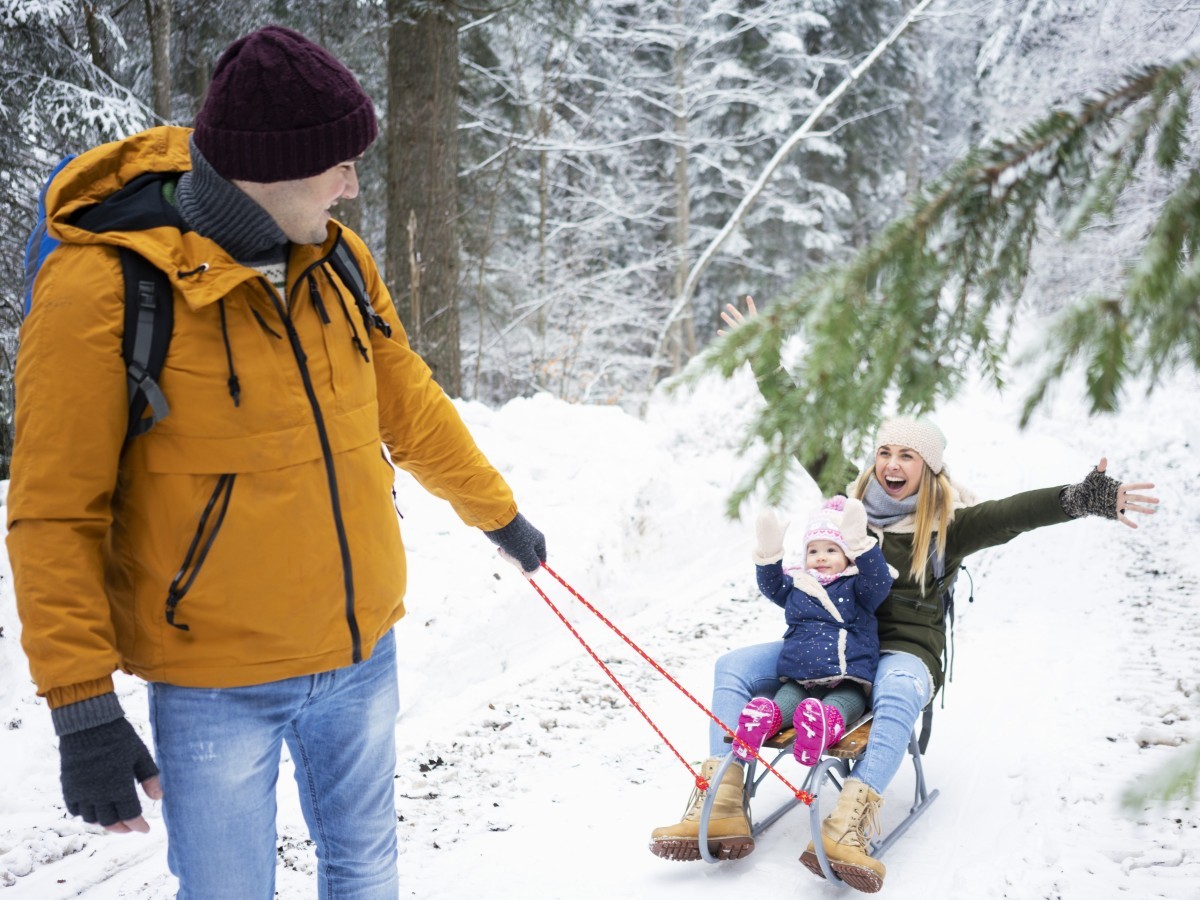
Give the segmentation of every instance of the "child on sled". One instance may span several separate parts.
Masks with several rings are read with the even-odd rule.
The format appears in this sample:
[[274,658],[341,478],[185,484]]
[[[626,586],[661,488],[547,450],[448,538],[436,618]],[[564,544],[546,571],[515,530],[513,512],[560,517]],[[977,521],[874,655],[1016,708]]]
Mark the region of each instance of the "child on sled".
[[838,496],[827,501],[808,523],[804,537],[803,565],[785,569],[782,564],[784,536],[789,523],[772,510],[766,510],[757,517],[755,560],[760,593],[784,609],[787,627],[776,670],[782,684],[773,697],[757,696],[748,701],[739,718],[732,752],[745,762],[754,758],[763,744],[787,723],[795,726],[794,756],[801,765],[815,766],[825,749],[840,740],[847,726],[861,717],[867,708],[867,697],[880,657],[875,612],[891,591],[894,579],[875,538],[867,535],[867,516],[861,501]]

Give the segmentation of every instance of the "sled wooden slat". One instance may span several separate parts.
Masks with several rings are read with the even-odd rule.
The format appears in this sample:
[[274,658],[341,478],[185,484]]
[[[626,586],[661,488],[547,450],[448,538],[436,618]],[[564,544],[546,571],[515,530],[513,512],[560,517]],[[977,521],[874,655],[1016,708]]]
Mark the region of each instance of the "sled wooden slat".
[[871,729],[872,719],[867,719],[847,734],[836,744],[826,749],[826,755],[848,760],[857,760],[865,750],[869,739]]
[[[795,733],[795,728],[787,728],[779,732],[764,742],[763,746],[773,749],[784,749],[790,747],[794,741]],[[727,742],[732,742],[728,735],[726,737]]]

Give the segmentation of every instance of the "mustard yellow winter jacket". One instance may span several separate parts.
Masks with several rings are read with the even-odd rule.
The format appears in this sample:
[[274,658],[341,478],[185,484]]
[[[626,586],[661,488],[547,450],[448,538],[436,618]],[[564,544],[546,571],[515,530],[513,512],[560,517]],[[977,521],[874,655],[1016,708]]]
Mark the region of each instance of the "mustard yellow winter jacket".
[[[517,514],[510,489],[476,446],[452,404],[410,347],[375,264],[360,238],[342,231],[363,272],[372,307],[392,328],[391,338],[365,327],[349,289],[326,263],[340,226],[331,222],[325,245],[292,246],[288,267],[286,308],[256,270],[243,267],[208,238],[171,226],[91,232],[73,224],[82,213],[144,173],[189,170],[188,129],[164,126],[84,153],[55,179],[47,200],[52,233],[63,241],[39,274],[31,313],[22,329],[16,372],[16,437],[8,499],[8,543],[26,651],[39,692],[54,708],[112,691],[112,673],[120,668],[151,681],[202,687],[242,686],[328,670],[369,657],[376,642],[404,613],[405,559],[393,496],[393,461],[450,504],[466,524],[488,530],[504,526]],[[124,447],[129,401],[123,357],[124,288],[117,247],[131,247],[169,275],[174,290],[175,328],[160,382],[171,414]],[[240,388],[236,406],[228,384],[233,374]]]

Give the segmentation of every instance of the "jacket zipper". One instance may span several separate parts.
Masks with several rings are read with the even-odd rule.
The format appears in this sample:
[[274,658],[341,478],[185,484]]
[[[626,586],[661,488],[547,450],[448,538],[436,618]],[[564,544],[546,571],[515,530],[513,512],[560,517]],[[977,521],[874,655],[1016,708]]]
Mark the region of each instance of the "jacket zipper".
[[[231,494],[236,474],[222,474],[218,479],[216,486],[203,511],[182,565],[169,586],[166,604],[166,619],[169,624],[183,631],[191,630],[187,624],[176,621],[177,606],[190,589],[203,565],[220,529],[229,506]],[[209,518],[220,503],[216,518],[206,540],[201,544]]]
[[[362,662],[361,636],[355,613],[355,594],[351,555],[341,504],[333,455],[327,429],[307,364],[307,358],[288,311],[284,308],[274,287],[262,279],[262,283],[283,325],[301,376],[306,395],[311,407],[318,433],[329,490],[334,521],[342,563],[345,598],[345,614],[352,641],[352,663]],[[295,281],[288,308],[294,308],[297,289],[324,260],[320,260],[308,267]]]

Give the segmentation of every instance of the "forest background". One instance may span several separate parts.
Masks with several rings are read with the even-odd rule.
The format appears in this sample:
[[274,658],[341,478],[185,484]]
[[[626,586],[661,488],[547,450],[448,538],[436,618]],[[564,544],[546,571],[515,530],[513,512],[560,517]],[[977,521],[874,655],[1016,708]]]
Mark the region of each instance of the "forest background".
[[[1020,165],[1006,167],[1002,191],[1016,195],[1057,153],[1040,153],[1050,110],[1086,110],[1095,97],[1120,95],[1131,74],[1189,56],[1187,75],[1163,89],[1179,100],[1102,216],[1082,219],[1051,195],[1027,202],[1038,229],[1023,232],[1009,304],[984,321],[998,336],[1017,319],[1028,345],[1049,344],[1056,316],[1112,317],[1119,338],[1109,360],[1075,361],[1075,376],[1133,368],[1138,388],[1154,384],[1174,365],[1200,369],[1200,149],[1190,91],[1198,78],[1200,5],[1193,0],[0,0],[0,482],[7,477],[11,443],[12,377],[21,315],[23,254],[39,187],[62,155],[165,122],[191,124],[221,48],[270,21],[296,27],[343,58],[373,95],[382,136],[360,164],[362,193],[337,214],[374,249],[412,339],[450,395],[497,407],[516,397],[550,394],[571,404],[618,404],[635,414],[665,378],[704,354],[719,324],[719,309],[749,292],[766,310],[758,336],[789,320],[777,310],[802,307],[813,280],[853,264],[979,147],[1012,149]],[[822,299],[802,326],[793,370],[803,385],[822,385],[796,402],[765,404],[755,429],[769,457],[788,460],[795,452],[771,435],[848,432],[816,418],[831,408],[868,430],[873,423],[847,392],[869,397],[871,414],[913,385],[936,384],[921,402],[945,398],[947,362],[964,376],[1005,377],[1009,359],[925,354],[924,331],[946,313],[954,325],[954,290],[937,294],[928,319],[909,311],[907,324],[894,296],[875,295],[873,308]],[[1151,307],[1173,295],[1172,316],[1159,321],[1179,342],[1141,368],[1122,355],[1128,342],[1156,344],[1147,329],[1128,328],[1131,272],[1149,275]],[[813,112],[914,8],[923,12],[783,159],[776,158]],[[859,375],[886,370],[884,391],[856,379],[822,379],[822,355],[858,353]],[[1144,105],[1084,136],[1098,158],[1133,131]],[[872,345],[831,317],[888,311]],[[748,335],[760,326],[743,326],[722,358],[730,365],[772,344]],[[742,428],[746,417],[682,406],[699,421],[711,422],[711,433]],[[1058,200],[1087,186],[1094,172],[1066,167]],[[963,237],[962,221],[942,221],[936,249]],[[1147,253],[1147,236],[1167,225],[1170,253]],[[954,287],[985,295],[996,280],[986,265],[975,281]],[[1200,752],[1175,781],[1195,796]],[[1122,403],[1139,405],[1137,389],[1118,390]],[[1189,424],[1187,401],[1169,424]],[[700,457],[685,446],[672,467]],[[1193,459],[1195,441],[1183,443],[1180,459]],[[764,191],[746,204],[769,168]]]
[[[411,339],[450,395],[494,404],[544,391],[571,402],[618,403],[634,411],[662,378],[680,371],[714,337],[722,305],[750,292],[767,306],[812,273],[850,259],[970,148],[1002,138],[1052,109],[1114,84],[1138,66],[1163,63],[1195,40],[1200,10],[1180,0],[925,0],[523,0],[464,2],[362,0],[114,3],[61,0],[0,0],[0,423],[0,477],[7,477],[14,363],[21,314],[22,258],[41,183],[60,156],[164,122],[190,125],[222,47],[252,29],[274,21],[307,33],[347,62],[376,101],[382,136],[360,165],[361,195],[338,209],[339,218],[363,235],[380,260]],[[1068,246],[1052,228],[1040,233],[1020,301],[1033,313],[1051,313],[1119,278],[1169,188],[1168,179],[1152,174],[1109,221]],[[916,8],[920,14],[794,148],[777,160],[781,148],[837,85]],[[708,260],[704,255],[736,213],[737,223]],[[757,179],[770,170],[766,188],[747,205]]]

